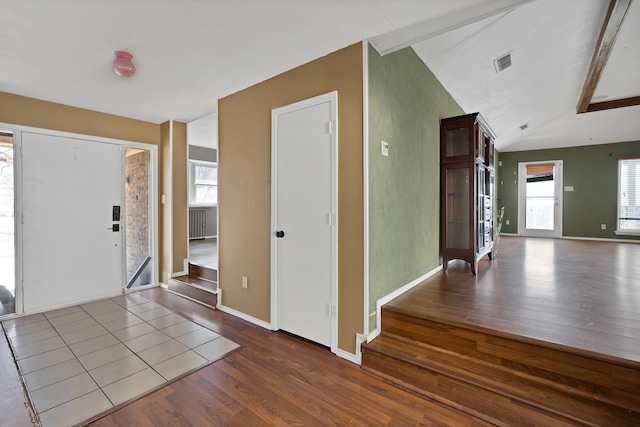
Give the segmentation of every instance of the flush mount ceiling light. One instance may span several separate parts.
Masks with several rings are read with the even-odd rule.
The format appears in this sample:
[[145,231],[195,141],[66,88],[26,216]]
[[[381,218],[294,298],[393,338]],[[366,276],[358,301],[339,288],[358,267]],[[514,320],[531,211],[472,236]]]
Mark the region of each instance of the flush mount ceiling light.
[[117,75],[124,78],[129,78],[134,74],[136,70],[135,66],[132,62],[133,55],[125,51],[115,51],[114,53],[116,57],[113,61],[113,70],[115,73]]

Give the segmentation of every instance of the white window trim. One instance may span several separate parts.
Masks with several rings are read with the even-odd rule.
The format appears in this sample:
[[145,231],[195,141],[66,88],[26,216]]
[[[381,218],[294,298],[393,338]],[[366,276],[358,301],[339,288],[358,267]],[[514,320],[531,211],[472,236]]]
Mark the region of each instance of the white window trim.
[[188,159],[188,207],[192,208],[196,208],[217,207],[218,203],[191,203],[195,192],[195,185],[193,177],[193,170],[194,166],[199,165],[203,166],[216,167],[218,166],[217,162],[204,161],[200,160],[196,160]]
[[619,229],[620,196],[622,175],[621,162],[625,160],[640,160],[640,156],[629,156],[627,157],[622,157],[618,158],[618,180],[617,187],[616,214],[616,230],[613,232],[617,235],[640,236],[640,230],[628,229]]

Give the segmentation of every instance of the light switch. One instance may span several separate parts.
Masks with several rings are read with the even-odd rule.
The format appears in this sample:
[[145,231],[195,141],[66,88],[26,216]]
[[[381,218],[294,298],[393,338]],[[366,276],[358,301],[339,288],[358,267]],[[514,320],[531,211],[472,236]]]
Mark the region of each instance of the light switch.
[[384,141],[381,141],[381,152],[383,156],[389,156],[389,143]]
[[564,187],[565,191],[569,192],[570,191],[574,191],[574,187],[572,186],[566,186]]

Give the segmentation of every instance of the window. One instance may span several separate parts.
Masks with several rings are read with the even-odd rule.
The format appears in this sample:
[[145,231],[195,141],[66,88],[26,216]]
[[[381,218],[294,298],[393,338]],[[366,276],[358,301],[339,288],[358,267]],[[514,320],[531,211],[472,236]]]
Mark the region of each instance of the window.
[[618,194],[618,210],[617,233],[622,234],[640,234],[640,157],[631,157],[627,158],[620,158],[618,161],[619,171]]
[[189,161],[189,169],[190,173],[189,186],[189,205],[193,206],[212,205],[217,205],[217,164],[215,163],[196,161]]

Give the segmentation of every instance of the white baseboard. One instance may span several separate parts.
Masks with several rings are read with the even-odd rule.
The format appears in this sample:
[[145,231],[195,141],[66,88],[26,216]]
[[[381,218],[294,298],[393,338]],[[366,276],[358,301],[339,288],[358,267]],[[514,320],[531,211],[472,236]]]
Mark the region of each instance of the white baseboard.
[[[421,276],[415,279],[409,283],[399,288],[387,295],[381,298],[376,301],[376,327],[377,333],[374,337],[380,334],[381,328],[381,310],[383,305],[387,303],[408,291],[433,275],[442,270],[442,265],[440,265],[435,268]],[[370,333],[368,337],[375,333],[375,330]]]
[[510,236],[517,237],[520,235],[516,233],[506,233],[502,232],[501,231],[500,236]]
[[631,243],[640,244],[640,240],[628,239],[622,239],[602,238],[588,237],[566,236],[562,236],[561,239],[573,240],[596,241],[608,242],[625,243]]
[[370,342],[379,336],[381,332],[380,329],[376,328],[367,335],[367,337],[366,342]]
[[217,304],[217,308],[221,311],[239,318],[269,330],[272,330],[271,324],[260,319],[251,316],[236,310],[225,306],[221,304]]
[[353,354],[346,351],[345,350],[337,349],[336,353],[335,351],[336,356],[351,362],[358,365],[361,365],[361,351],[358,351],[358,354]]

